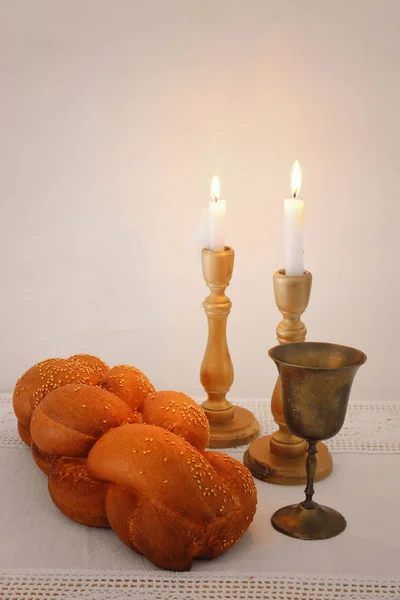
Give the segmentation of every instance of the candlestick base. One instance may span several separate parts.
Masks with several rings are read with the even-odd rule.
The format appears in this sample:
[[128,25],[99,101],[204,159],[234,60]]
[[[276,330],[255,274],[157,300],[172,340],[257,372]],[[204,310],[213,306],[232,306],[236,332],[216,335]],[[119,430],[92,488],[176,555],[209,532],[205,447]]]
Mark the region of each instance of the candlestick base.
[[233,406],[233,418],[228,421],[216,421],[222,411],[213,411],[208,409],[204,409],[210,423],[210,439],[208,447],[213,448],[224,448],[235,447],[248,444],[258,436],[259,432],[259,423],[251,412],[239,406]]
[[[244,464],[256,478],[271,483],[281,485],[303,485],[307,483],[306,466],[307,452],[301,456],[292,458],[285,456],[278,456],[271,451],[270,444],[272,435],[260,437],[253,442],[244,455]],[[317,445],[318,452],[317,457],[317,465],[315,478],[316,482],[324,479],[332,472],[332,458],[325,444],[320,442]]]

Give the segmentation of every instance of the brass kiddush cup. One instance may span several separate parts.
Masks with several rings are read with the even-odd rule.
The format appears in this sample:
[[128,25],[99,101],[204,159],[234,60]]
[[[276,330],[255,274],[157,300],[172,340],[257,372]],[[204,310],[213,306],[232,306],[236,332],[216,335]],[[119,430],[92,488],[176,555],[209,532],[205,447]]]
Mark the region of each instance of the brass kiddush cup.
[[350,347],[325,343],[303,342],[274,347],[268,351],[278,368],[282,387],[283,409],[286,423],[291,433],[308,441],[308,455],[306,463],[307,483],[305,491],[306,499],[299,504],[284,507],[275,512],[271,519],[274,528],[287,535],[305,540],[327,539],[336,536],[346,528],[346,522],[343,516],[334,509],[320,505],[313,501],[316,464],[317,443],[335,436],[340,430],[344,422],[351,388],[357,370],[366,360],[366,355],[359,350]]

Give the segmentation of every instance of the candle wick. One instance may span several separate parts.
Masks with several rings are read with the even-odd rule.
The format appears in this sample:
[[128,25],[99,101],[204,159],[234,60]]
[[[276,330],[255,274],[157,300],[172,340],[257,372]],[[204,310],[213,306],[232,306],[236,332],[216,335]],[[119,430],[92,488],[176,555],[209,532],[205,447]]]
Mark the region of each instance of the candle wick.
[[293,198],[296,198],[297,194],[297,191],[294,191],[293,196]]

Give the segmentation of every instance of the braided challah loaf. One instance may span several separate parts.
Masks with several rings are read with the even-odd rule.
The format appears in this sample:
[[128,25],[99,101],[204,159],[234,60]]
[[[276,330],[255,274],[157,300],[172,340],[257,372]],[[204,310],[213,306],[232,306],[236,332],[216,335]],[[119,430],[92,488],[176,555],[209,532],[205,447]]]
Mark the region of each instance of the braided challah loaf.
[[155,424],[182,437],[200,451],[204,451],[209,441],[209,424],[204,412],[192,399],[182,393],[171,391],[160,391],[152,394],[147,397],[143,404],[142,409],[143,422],[147,424]]
[[76,355],[68,359],[57,358],[44,360],[30,368],[16,383],[13,396],[13,407],[18,420],[18,431],[23,441],[29,445],[31,441],[30,434],[30,424],[33,411],[50,391],[69,383],[99,385],[103,375],[109,370],[108,366],[96,357],[89,355]]
[[31,445],[32,454],[37,464],[48,476],[49,493],[57,507],[71,519],[90,526],[111,527],[125,544],[160,567],[175,570],[189,569],[194,558],[213,558],[230,549],[242,536],[252,521],[256,507],[256,489],[250,473],[241,463],[220,452],[205,452],[209,437],[209,424],[202,410],[189,396],[176,392],[156,392],[145,375],[133,367],[121,365],[110,370],[102,361],[87,355],[79,355],[66,360],[53,359],[40,363],[28,371],[17,383],[14,394],[14,405],[21,437]]
[[120,539],[129,547],[142,554],[156,565],[167,569],[180,570],[190,569],[193,558],[215,558],[233,546],[245,532],[254,516],[256,507],[256,492],[254,483],[248,470],[237,461],[225,455],[210,452],[203,455],[190,444],[176,435],[155,425],[124,425],[110,431],[100,438],[90,451],[87,462],[88,471],[95,479],[110,482],[106,493],[106,513],[110,524]]
[[85,458],[93,445],[106,431],[121,424],[139,422],[139,416],[131,410],[129,406],[119,398],[105,390],[97,387],[86,385],[67,384],[50,392],[35,409],[32,417],[30,429],[34,451],[34,458],[37,449],[48,458],[55,456],[61,456]]
[[143,403],[147,396],[155,392],[154,387],[145,375],[138,369],[129,365],[118,365],[109,370],[104,376],[102,381],[102,385],[105,389],[119,397],[135,411],[140,410]]

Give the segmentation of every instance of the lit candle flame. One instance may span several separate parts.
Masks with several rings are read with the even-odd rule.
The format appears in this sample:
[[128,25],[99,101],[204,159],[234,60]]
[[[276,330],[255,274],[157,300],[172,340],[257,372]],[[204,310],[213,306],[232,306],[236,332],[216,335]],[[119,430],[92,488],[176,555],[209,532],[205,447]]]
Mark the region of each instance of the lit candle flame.
[[215,175],[212,180],[211,187],[211,196],[216,203],[219,200],[220,196],[220,184],[219,179],[217,175]]
[[301,171],[299,162],[296,160],[293,166],[292,171],[292,195],[295,199],[296,198],[300,191],[301,185]]

